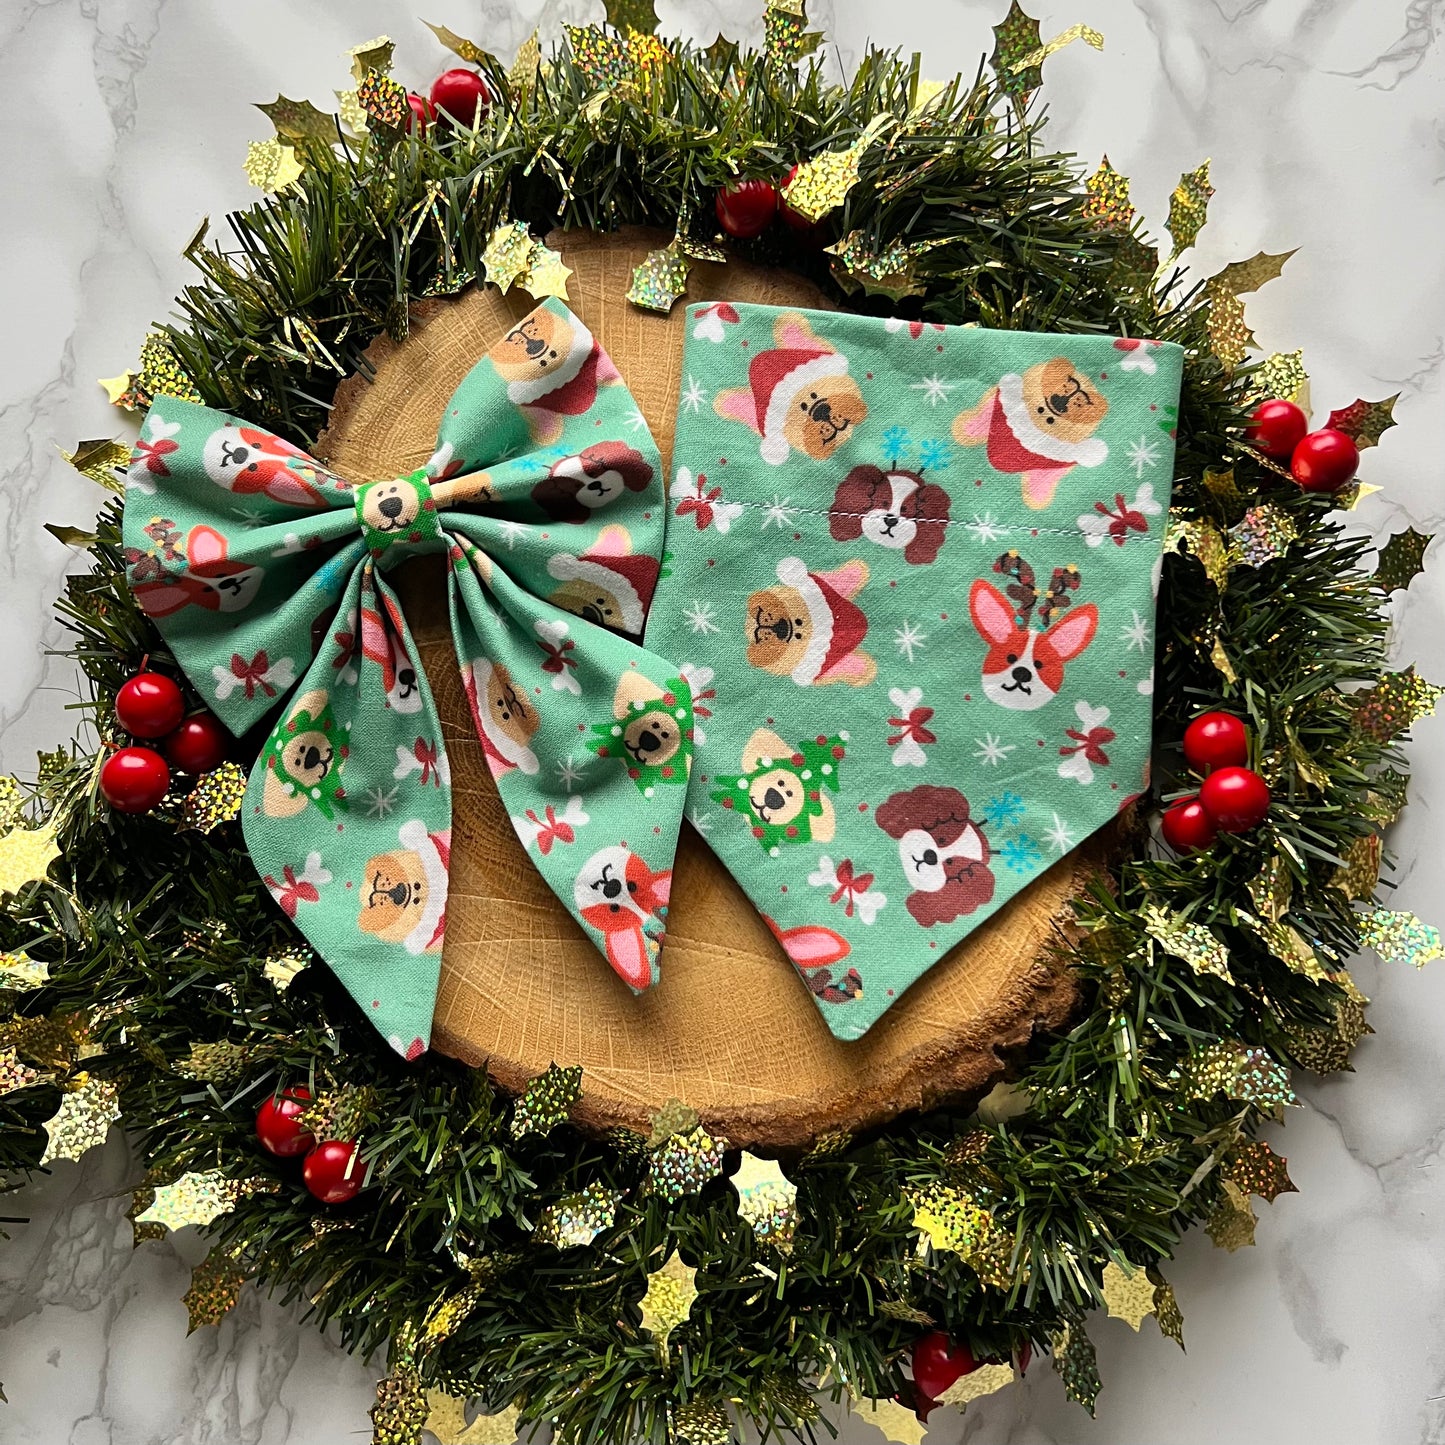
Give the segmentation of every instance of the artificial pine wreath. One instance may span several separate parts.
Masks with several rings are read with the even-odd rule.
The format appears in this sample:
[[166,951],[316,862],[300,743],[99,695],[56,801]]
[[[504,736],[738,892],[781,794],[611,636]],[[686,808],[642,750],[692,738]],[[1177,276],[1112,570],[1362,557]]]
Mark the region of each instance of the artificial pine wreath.
[[[714,216],[738,255],[808,274],[853,310],[926,322],[1158,338],[1186,349],[1156,651],[1154,781],[1109,877],[1076,903],[1078,942],[1058,945],[1083,992],[1068,1029],[1036,1039],[998,1090],[861,1137],[825,1136],[780,1164],[733,1152],[683,1104],[659,1113],[652,1135],[585,1136],[566,1122],[580,1080],[555,1068],[513,1100],[476,1072],[432,1053],[410,1064],[385,1047],[254,875],[236,823],[240,770],[224,763],[145,813],[106,806],[97,789],[124,733],[116,693],[140,669],[180,674],[128,587],[116,500],[89,530],[57,529],[89,555],[58,605],[92,694],[87,742],[43,757],[35,785],[4,794],[0,1166],[9,1175],[83,1152],[121,1117],[151,1171],[135,1212],[138,1232],[203,1223],[215,1242],[187,1298],[195,1322],[219,1319],[247,1279],[300,1299],[354,1351],[390,1353],[375,1413],[377,1440],[415,1441],[423,1423],[459,1430],[462,1397],[481,1396],[503,1426],[549,1420],[565,1440],[726,1440],[742,1423],[806,1436],[823,1400],[853,1394],[891,1434],[907,1434],[905,1408],[976,1398],[1045,1350],[1071,1395],[1092,1411],[1099,1386],[1085,1316],[1097,1303],[1182,1339],[1182,1317],[1160,1267],[1191,1223],[1231,1250],[1253,1238],[1252,1200],[1292,1189],[1284,1164],[1254,1133],[1292,1101],[1290,1070],[1339,1071],[1368,1025],[1344,963],[1362,943],[1416,964],[1441,953],[1437,932],[1373,905],[1384,829],[1406,798],[1401,736],[1439,690],[1386,666],[1384,602],[1419,569],[1421,538],[1393,538],[1372,575],[1339,519],[1335,443],[1310,449],[1297,486],[1270,413],[1244,431],[1260,401],[1299,400],[1306,381],[1297,352],[1249,365],[1241,296],[1276,276],[1285,257],[1260,255],[1195,284],[1175,264],[1206,218],[1208,166],[1180,179],[1164,257],[1139,233],[1125,179],[1105,163],[1089,179],[1046,145],[1032,97],[1049,46],[1015,3],[976,79],[930,86],[917,60],[872,51],[842,87],[812,62],[800,4],[770,0],[767,52],[662,44],[646,5],[629,7],[630,29],[583,28],[544,64],[533,41],[509,70],[449,31],[437,33],[473,69],[447,81],[439,114],[392,79],[389,42],[360,47],[340,120],[285,97],[264,108],[278,129],[248,164],[273,195],[229,219],[235,245],[188,246],[200,274],[113,393],[134,407],[160,392],[239,412],[303,448],[314,445],[332,393],[378,333],[405,334],[409,301],[485,283],[565,290],[566,266],[537,237],[554,227],[664,226],[677,236],[633,277],[632,300],[666,309],[683,288],[690,259],[720,255]],[[1209,707],[1242,718],[1269,812],[1234,797],[1241,832],[1178,816],[1164,849],[1146,821],[1191,789],[1185,726]],[[1390,423],[1388,401],[1332,412],[1330,427],[1365,447]],[[75,465],[113,492],[128,449],[96,441],[76,448]],[[1097,522],[1101,541],[1132,526],[1124,498]]]

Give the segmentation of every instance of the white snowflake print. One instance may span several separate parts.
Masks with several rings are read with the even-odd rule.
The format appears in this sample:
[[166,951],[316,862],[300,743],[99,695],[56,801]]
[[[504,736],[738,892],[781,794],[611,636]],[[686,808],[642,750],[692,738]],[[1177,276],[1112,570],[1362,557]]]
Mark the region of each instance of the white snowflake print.
[[790,497],[780,497],[775,493],[771,504],[766,507],[760,530],[765,530],[770,526],[776,526],[780,529],[791,528],[794,517],[798,509],[790,504]]
[[984,512],[981,516],[976,513],[972,522],[965,525],[967,530],[972,532],[981,543],[991,543],[1003,535],[1005,529],[999,525],[991,512]]
[[419,736],[411,746],[397,745],[396,750],[397,763],[392,773],[393,778],[399,781],[404,780],[414,773],[420,773],[419,782],[423,787],[429,784],[435,787],[449,786],[451,781],[449,763],[446,753],[439,744],[433,744]]
[[213,665],[212,672],[215,683],[214,695],[218,701],[225,701],[239,688],[243,688],[248,700],[254,697],[258,691],[268,698],[273,698],[281,691],[290,688],[296,680],[294,661],[288,657],[283,657],[272,663],[263,649],[257,652],[248,662],[238,654],[233,654],[229,666]]
[[997,766],[1006,760],[1008,754],[1015,750],[1016,744],[1003,745],[997,735],[988,732],[983,739],[974,739],[977,750],[972,756],[987,766]]
[[1061,856],[1074,846],[1074,839],[1072,834],[1058,814],[1055,811],[1052,815],[1052,827],[1044,832],[1044,840]]
[[507,542],[508,550],[514,550],[518,538],[525,535],[529,529],[527,525],[508,518],[502,522],[501,527],[503,540]]
[[1136,480],[1141,477],[1144,468],[1156,466],[1160,458],[1159,443],[1147,436],[1142,436],[1128,446],[1126,453],[1128,463],[1134,467]]
[[905,619],[903,623],[894,633],[894,644],[900,654],[905,656],[910,664],[915,661],[914,652],[926,646],[927,634],[922,632],[914,622]]
[[397,803],[399,788],[394,786],[389,789],[384,789],[377,785],[366,790],[363,796],[365,813],[367,817],[384,819],[390,815]]
[[1147,651],[1151,638],[1151,633],[1147,621],[1141,617],[1136,609],[1131,609],[1132,615],[1131,624],[1121,629],[1121,640],[1126,641],[1128,651],[1138,650],[1142,653]]
[[816,870],[808,874],[809,885],[830,890],[830,902],[842,906],[847,917],[857,916],[864,925],[871,926],[888,901],[885,894],[871,887],[875,874],[857,871],[851,859],[843,859],[836,866],[828,855],[820,855]]
[[634,408],[624,419],[633,432],[637,432],[647,429],[648,423],[640,409]]
[[689,821],[699,836],[706,838],[713,826],[713,819],[703,813],[695,807],[688,815]]
[[1059,749],[1062,759],[1057,769],[1059,777],[1076,780],[1082,785],[1092,784],[1095,776],[1094,766],[1109,766],[1110,758],[1104,747],[1115,739],[1116,733],[1105,725],[1111,715],[1108,707],[1094,707],[1081,699],[1075,706],[1075,714],[1079,722],[1080,728],[1071,727],[1065,730],[1070,743]]
[[694,599],[690,607],[684,610],[683,616],[693,634],[720,633],[720,628],[715,621],[716,613],[715,608],[709,603],[701,599]]
[[685,407],[693,413],[697,413],[706,397],[706,393],[693,376],[689,372],[687,389],[681,395],[679,405]]
[[1162,506],[1154,497],[1152,483],[1142,483],[1137,487],[1133,502],[1127,502],[1122,492],[1114,495],[1112,507],[1104,500],[1095,501],[1092,511],[1077,517],[1077,525],[1085,535],[1086,545],[1098,548],[1106,539],[1122,548],[1131,535],[1147,535],[1149,528],[1148,518],[1162,513]]
[[946,383],[936,374],[918,383],[911,384],[910,389],[924,391],[924,398],[931,406],[936,407],[939,401],[946,399],[948,393],[955,388],[956,383]]
[[892,752],[892,761],[895,766],[922,767],[928,762],[924,747],[937,741],[936,736],[927,726],[934,714],[934,709],[922,706],[923,691],[921,687],[903,688],[896,687],[889,690],[889,698],[898,715],[888,718],[889,729],[897,729],[886,738]]
[[555,769],[558,779],[570,795],[574,784],[581,782],[584,776],[584,769],[592,759],[586,757],[579,763],[574,760],[574,755],[569,754],[565,761],[556,764]]
[[512,815],[511,821],[524,846],[529,849],[535,845],[543,856],[548,855],[554,846],[570,844],[575,841],[576,830],[590,822],[590,815],[586,812],[583,798],[579,795],[571,795],[560,813],[550,803],[539,812],[535,809],[528,809],[523,815]]

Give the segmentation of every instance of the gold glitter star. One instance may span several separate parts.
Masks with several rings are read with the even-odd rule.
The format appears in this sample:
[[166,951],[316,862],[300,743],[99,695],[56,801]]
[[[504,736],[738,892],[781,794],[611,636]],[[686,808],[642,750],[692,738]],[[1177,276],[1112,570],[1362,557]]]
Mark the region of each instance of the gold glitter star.
[[243,168],[250,183],[264,192],[274,193],[293,183],[301,176],[303,167],[293,148],[275,136],[265,140],[250,143]]
[[1101,1281],[1101,1294],[1110,1317],[1121,1319],[1137,1333],[1140,1329],[1144,1318],[1155,1312],[1155,1288],[1141,1265],[1127,1273],[1117,1262],[1110,1261],[1103,1270]]
[[661,1268],[647,1275],[647,1289],[641,1301],[642,1327],[651,1333],[660,1353],[666,1354],[667,1341],[672,1331],[687,1319],[698,1292],[695,1285],[696,1269],[684,1264],[680,1256],[674,1253]]
[[979,1365],[976,1369],[960,1377],[938,1397],[939,1404],[964,1406],[978,1399],[993,1393],[1013,1383],[1016,1377],[1012,1364],[993,1363]]
[[91,1148],[104,1143],[111,1125],[120,1119],[117,1085],[109,1081],[82,1074],[79,1078],[79,1087],[63,1095],[58,1111],[45,1125],[48,1139],[39,1163],[43,1167],[59,1159],[78,1160]]
[[55,826],[48,821],[33,829],[13,827],[0,840],[0,893],[16,893],[28,883],[45,879],[51,864],[61,855],[55,840]]

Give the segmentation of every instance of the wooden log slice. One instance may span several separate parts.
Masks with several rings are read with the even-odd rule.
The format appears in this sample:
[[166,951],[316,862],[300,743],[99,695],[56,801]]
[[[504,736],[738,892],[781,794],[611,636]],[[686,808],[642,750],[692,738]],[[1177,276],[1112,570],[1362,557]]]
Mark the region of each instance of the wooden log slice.
[[[585,1070],[573,1120],[583,1127],[649,1129],[649,1115],[671,1098],[682,1099],[737,1147],[796,1148],[826,1129],[862,1127],[987,1086],[999,1076],[1005,1053],[1024,1044],[1037,1026],[1061,1024],[1076,997],[1073,980],[1042,957],[1048,940],[1068,925],[1070,900],[1098,865],[1099,847],[1067,856],[949,953],[858,1042],[831,1036],[808,991],[735,881],[686,825],[675,869],[660,985],[638,998],[622,984],[532,867],[507,818],[471,724],[448,629],[442,560],[429,557],[398,570],[398,584],[441,715],[453,776],[454,814],[448,923],[433,1046],[487,1072],[514,1092],[554,1061]],[[320,452],[335,470],[357,482],[398,475],[422,465],[434,449],[438,419],[456,385],[501,333],[534,305],[527,295],[474,288],[460,298],[418,303],[404,343],[381,338],[368,350],[369,372],[343,382]],[[639,310],[624,300],[633,268],[667,235],[635,228],[612,236],[564,232],[548,238],[573,269],[570,304],[611,354],[653,430],[668,471],[686,322],[683,302],[667,318]],[[803,278],[736,262],[693,266],[686,300],[727,299],[836,309]]]

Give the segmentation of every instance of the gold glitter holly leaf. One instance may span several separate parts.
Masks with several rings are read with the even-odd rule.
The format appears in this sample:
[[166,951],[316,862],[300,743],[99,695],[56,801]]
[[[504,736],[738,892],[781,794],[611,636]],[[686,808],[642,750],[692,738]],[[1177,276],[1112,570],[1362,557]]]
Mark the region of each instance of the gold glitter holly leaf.
[[294,183],[302,174],[303,166],[294,148],[275,136],[266,140],[250,142],[243,168],[250,184],[267,193],[275,193]]
[[178,828],[182,831],[193,830],[208,834],[221,824],[234,821],[239,815],[247,784],[246,774],[236,762],[226,761],[217,768],[201,776],[185,799]]
[[1208,201],[1215,192],[1209,178],[1211,160],[1207,159],[1193,171],[1183,173],[1171,196],[1166,228],[1173,242],[1171,260],[1193,245],[1207,218]]
[[1174,519],[1170,523],[1164,542],[1165,550],[1177,550],[1181,543],[1201,565],[1210,580],[1221,593],[1227,586],[1230,563],[1230,550],[1220,530],[1211,521]]
[[1154,1286],[1154,1314],[1161,1334],[1175,1341],[1180,1348],[1184,1349],[1183,1320],[1172,1285],[1168,1283],[1157,1269],[1150,1268],[1147,1273]]
[[110,378],[101,378],[96,381],[104,390],[111,405],[120,406],[128,410],[135,410],[134,403],[126,401],[132,391],[136,374],[132,371],[127,371]]
[[670,1407],[670,1439],[684,1442],[688,1445],[730,1445],[732,1438],[732,1421],[726,1405],[720,1400],[695,1399],[682,1404],[676,1404]]
[[529,255],[527,268],[517,283],[537,300],[550,296],[568,300],[567,280],[573,273],[572,269],[565,265],[559,252],[547,246],[542,241],[533,241]]
[[1362,946],[1372,948],[1386,964],[1410,965],[1420,969],[1428,962],[1445,958],[1445,947],[1440,930],[1422,921],[1413,912],[1375,908],[1359,915],[1360,938]]
[[521,44],[513,61],[506,71],[506,76],[509,86],[520,95],[535,85],[541,69],[541,54],[538,33],[535,29]]
[[46,1122],[47,1144],[39,1162],[42,1168],[60,1159],[79,1160],[90,1149],[104,1143],[112,1124],[120,1120],[117,1086],[113,1082],[82,1073],[72,1083],[70,1091],[63,1094],[57,1113]]
[[1083,1326],[1082,1318],[1075,1315],[1049,1336],[1052,1355],[1052,1367],[1062,1380],[1067,1395],[1093,1415],[1098,1394],[1101,1388],[1095,1349]]
[[1226,1157],[1223,1166],[1224,1177],[1231,1179],[1244,1193],[1257,1195],[1272,1203],[1281,1193],[1298,1192],[1287,1172],[1287,1160],[1275,1153],[1266,1141],[1254,1140],[1239,1146]]
[[1232,508],[1245,500],[1239,488],[1232,466],[1226,468],[1205,468],[1201,475],[1201,483],[1210,496],[1223,507]]
[[788,1180],[776,1160],[764,1160],[745,1150],[741,1156],[741,1163],[731,1181],[738,1194],[738,1214],[752,1229],[757,1239],[785,1251],[790,1246],[797,1218],[796,1211],[797,1186]]
[[996,42],[989,62],[1004,90],[1015,97],[1025,97],[1040,85],[1042,80],[1041,58],[1031,65],[1025,62],[1041,50],[1041,33],[1039,21],[1025,12],[1015,0],[1011,0],[1009,9],[1003,20],[992,27]]
[[1424,570],[1424,555],[1435,534],[1422,534],[1409,527],[1405,531],[1393,534],[1380,549],[1374,577],[1385,592],[1406,589],[1415,576]]
[[628,84],[636,77],[634,57],[625,38],[607,31],[596,25],[581,26],[563,25],[575,67],[594,91],[603,92]]
[[1257,568],[1285,555],[1290,545],[1299,538],[1299,528],[1293,518],[1281,508],[1270,503],[1249,507],[1239,522],[1229,529],[1232,557],[1241,564]]
[[956,1406],[961,1409],[976,1400],[996,1392],[1014,1383],[1016,1378],[1013,1365],[1002,1363],[985,1363],[968,1373],[961,1376],[938,1397],[939,1404]]
[[428,1414],[427,1398],[416,1370],[404,1365],[399,1367],[393,1358],[393,1373],[377,1383],[376,1400],[369,1413],[373,1423],[372,1445],[418,1445],[421,1430]]
[[904,1301],[883,1299],[878,1301],[875,1307],[878,1313],[889,1318],[916,1325],[922,1328],[932,1328],[936,1323],[935,1318],[927,1312]]
[[659,23],[653,0],[603,0],[607,22],[618,30],[624,32],[630,30],[646,35],[654,34]]
[[129,462],[130,448],[110,437],[78,442],[76,448],[70,452],[60,449],[62,457],[80,473],[108,490],[118,493],[123,492],[124,484],[116,475],[117,470],[124,470]]
[[1249,379],[1249,391],[1256,397],[1267,399],[1276,398],[1294,401],[1303,405],[1301,398],[1305,393],[1309,379],[1302,360],[1302,350],[1298,349],[1288,352],[1276,352],[1265,358],[1252,372]]
[[883,295],[894,301],[925,293],[927,284],[917,278],[915,262],[929,251],[947,243],[946,237],[911,243],[894,243],[878,253],[870,249],[864,231],[854,231],[826,250],[838,258],[832,263],[833,274],[847,290],[860,290],[869,295]]
[[645,259],[634,269],[631,283],[625,298],[637,307],[667,315],[675,303],[685,292],[691,264],[675,242],[666,247],[649,252]]
[[1376,445],[1384,431],[1396,425],[1392,410],[1400,397],[1396,394],[1375,403],[1358,398],[1346,407],[1330,411],[1326,425],[1350,436],[1360,450]]
[[148,335],[141,348],[138,370],[134,378],[133,393],[140,406],[149,406],[156,395],[163,394],[199,404],[203,399],[193,380],[179,363],[165,336],[157,331]]
[[564,1197],[541,1211],[534,1229],[534,1237],[560,1249],[590,1244],[598,1235],[613,1226],[622,1194],[594,1181],[580,1191]]
[[467,38],[458,35],[445,26],[423,21],[444,47],[451,51],[466,63],[480,65],[496,65],[495,58],[488,52]]
[[169,1230],[176,1230],[190,1225],[203,1226],[232,1209],[246,1191],[246,1182],[226,1177],[218,1170],[183,1173],[174,1181],[153,1185],[154,1197],[150,1204],[134,1216],[137,1224],[155,1223]]
[[33,829],[12,826],[0,839],[0,893],[16,894],[29,883],[45,880],[51,865],[61,854],[55,839],[55,825],[48,821]]
[[426,1412],[421,1428],[431,1433],[441,1445],[510,1445],[517,1439],[520,1409],[514,1404],[495,1415],[479,1415],[468,1424],[465,1414],[466,1399],[437,1390],[427,1390],[425,1394]]
[[1266,1049],[1227,1039],[1196,1047],[1174,1076],[1186,1098],[1208,1100],[1221,1093],[1228,1098],[1254,1104],[1270,1110],[1295,1102],[1287,1070],[1270,1056]]
[[1246,261],[1229,263],[1209,281],[1211,285],[1217,284],[1235,297],[1257,291],[1267,283],[1280,275],[1284,265],[1296,252],[1296,248],[1283,253],[1272,254],[1261,251]]
[[858,180],[862,157],[884,129],[896,122],[890,115],[879,115],[872,120],[854,142],[842,150],[821,153],[800,164],[782,191],[783,197],[791,207],[809,221],[817,222],[841,205]]
[[545,1136],[567,1119],[571,1107],[581,1095],[582,1066],[559,1067],[554,1061],[544,1073],[530,1080],[514,1107],[509,1129],[512,1139],[520,1139],[531,1134]]
[[697,1128],[700,1121],[697,1111],[676,1098],[669,1098],[662,1107],[651,1115],[651,1132],[646,1142],[649,1148],[656,1148],[673,1134],[688,1133]]
[[699,1192],[709,1181],[721,1173],[724,1145],[700,1125],[687,1133],[671,1135],[652,1152],[646,1189],[673,1204],[686,1195]]
[[26,796],[17,779],[12,775],[0,774],[0,830],[8,831],[22,814],[26,803]]
[[1327,980],[1330,975],[1308,943],[1295,927],[1285,923],[1258,919],[1243,910],[1239,910],[1240,920],[1258,936],[1272,955],[1296,973],[1317,982]]
[[1314,1027],[1296,1024],[1288,1027],[1286,1034],[1290,1054],[1299,1066],[1321,1075],[1352,1070],[1349,1060],[1354,1047],[1363,1036],[1374,1032],[1364,1017],[1364,1002],[1353,997],[1345,997],[1332,1003],[1333,1020],[1326,1027]]
[[1131,201],[1129,179],[1113,168],[1105,154],[1098,168],[1084,183],[1088,197],[1080,211],[1081,216],[1092,223],[1099,229],[1129,230],[1132,226],[1136,213]]
[[76,527],[45,523],[43,528],[64,545],[84,550],[93,546],[98,539],[98,535],[93,531]]
[[1184,961],[1199,975],[1211,974],[1231,985],[1235,984],[1228,966],[1229,955],[1227,947],[1207,928],[1157,905],[1149,904],[1142,909],[1141,916],[1146,931],[1167,953]]
[[379,125],[391,131],[399,131],[405,128],[412,116],[406,88],[379,70],[368,70],[360,80],[357,89],[357,100],[372,124]]
[[351,48],[345,53],[351,58],[351,75],[359,87],[369,73],[387,74],[391,71],[395,46],[393,41],[385,35],[380,35]]
[[205,1259],[192,1269],[191,1283],[182,1300],[188,1312],[188,1334],[201,1327],[218,1325],[235,1304],[242,1287],[252,1276],[231,1252],[218,1247],[212,1249]]
[[1205,1221],[1205,1229],[1216,1246],[1230,1252],[1254,1245],[1257,1220],[1249,1199],[1232,1179],[1223,1178],[1221,1199]]
[[244,1045],[224,1040],[206,1043],[191,1043],[186,1058],[176,1063],[174,1072],[181,1077],[221,1085],[238,1082],[248,1069],[250,1061],[250,1052]]
[[296,952],[282,952],[267,957],[263,962],[262,971],[263,977],[275,987],[278,992],[285,992],[300,972],[310,965],[311,958]]
[[860,1402],[856,1412],[861,1419],[876,1426],[887,1439],[901,1445],[921,1445],[925,1429],[914,1411],[891,1399],[867,1399]]
[[257,103],[256,107],[271,120],[279,138],[292,144],[319,143],[329,146],[337,140],[336,117],[320,110],[308,100],[294,100],[278,94],[277,100],[269,103]]
[[1292,897],[1292,880],[1282,857],[1274,855],[1247,885],[1247,890],[1255,907],[1267,921],[1280,922],[1289,908]]
[[661,1268],[647,1274],[647,1289],[640,1302],[643,1328],[651,1334],[660,1355],[666,1355],[668,1339],[673,1330],[687,1320],[698,1293],[695,1283],[696,1269],[686,1265],[678,1254],[673,1253]]
[[1135,1266],[1128,1270],[1111,1260],[1104,1268],[1101,1279],[1100,1293],[1110,1317],[1122,1320],[1138,1334],[1144,1319],[1155,1312],[1155,1286],[1149,1279],[1143,1266]]
[[816,50],[823,38],[821,32],[808,31],[804,0],[767,0],[764,15],[765,54],[776,64],[792,64]]
[[1382,860],[1382,841],[1379,834],[1372,832],[1356,838],[1341,854],[1341,862],[1330,879],[1330,886],[1340,890],[1350,900],[1367,900],[1372,898],[1378,883]]
[[14,1046],[6,1044],[0,1046],[0,1098],[42,1081],[46,1076],[41,1072],[31,1068],[20,1060]]
[[1386,673],[1375,687],[1354,695],[1353,731],[1382,743],[1388,742],[1410,728],[1416,720],[1433,714],[1438,700],[1445,695],[1445,689],[1420,678],[1412,665],[1403,671]]
[[1232,370],[1241,364],[1256,340],[1245,320],[1244,305],[1236,295],[1215,280],[1208,283],[1206,290],[1210,305],[1207,320],[1207,332],[1211,350],[1224,368]]
[[523,221],[503,221],[495,227],[488,238],[481,258],[487,283],[496,285],[504,294],[525,275],[530,264],[533,243],[527,223]]
[[56,1013],[41,1017],[13,1017],[0,1026],[0,1044],[14,1047],[21,1058],[45,1070],[58,1071],[67,1070],[80,1060],[90,1057],[101,1051],[89,1040],[89,1021],[84,1013]]
[[369,129],[369,117],[361,104],[357,91],[351,89],[334,91],[338,104],[338,113],[343,124],[348,130],[358,136],[366,134]]
[[1034,1097],[1033,1091],[1019,1084],[1000,1081],[980,1100],[975,1113],[983,1124],[993,1126],[1026,1113],[1032,1105]]
[[23,952],[2,952],[0,956],[0,992],[29,992],[44,986],[49,980],[49,964],[34,960]]

